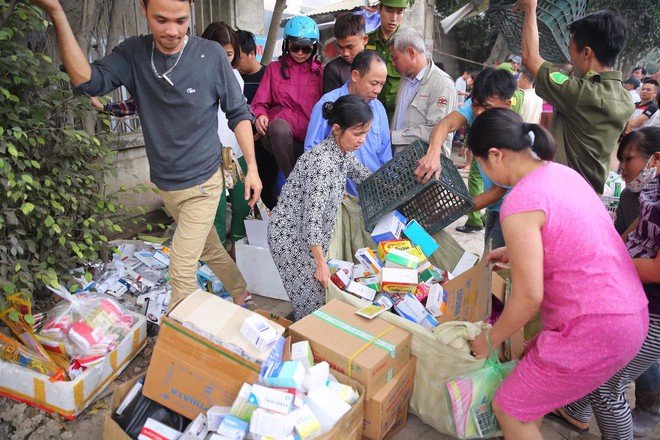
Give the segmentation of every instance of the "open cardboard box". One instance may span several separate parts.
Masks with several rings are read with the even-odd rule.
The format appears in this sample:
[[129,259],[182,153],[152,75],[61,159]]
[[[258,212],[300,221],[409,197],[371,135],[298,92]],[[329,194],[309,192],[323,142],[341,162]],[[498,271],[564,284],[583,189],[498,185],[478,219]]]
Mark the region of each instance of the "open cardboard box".
[[18,365],[11,364],[0,361],[0,394],[18,401],[23,402],[47,411],[57,413],[67,419],[73,419],[81,413],[123,370],[130,362],[144,347],[146,343],[146,319],[143,315],[132,313],[135,320],[129,334],[125,336],[116,348],[105,356],[104,360],[90,367],[80,375],[73,380],[50,382],[49,377],[45,375]]
[[[360,397],[352,406],[348,413],[345,414],[333,428],[332,430],[315,438],[318,440],[362,440],[363,426],[365,394],[364,387],[358,382],[336,371],[332,371],[333,376],[341,383],[348,385],[356,389]],[[132,440],[122,429],[112,417],[124,398],[133,386],[139,380],[139,376],[120,385],[115,385],[115,388],[110,409],[104,416],[104,423],[103,440]],[[405,417],[403,420],[403,426],[401,426],[401,414],[397,414],[397,419],[392,430],[396,429],[400,430],[405,424]],[[285,344],[285,350],[283,355],[283,359],[290,359],[290,339]]]
[[[194,419],[199,412],[204,411],[214,405],[229,406],[233,402],[243,383],[256,383],[264,360],[270,351],[258,352],[239,331],[244,319],[255,313],[206,292],[198,290],[180,302],[163,320],[146,377],[143,395],[190,419]],[[268,322],[281,337],[285,328],[274,322]]]

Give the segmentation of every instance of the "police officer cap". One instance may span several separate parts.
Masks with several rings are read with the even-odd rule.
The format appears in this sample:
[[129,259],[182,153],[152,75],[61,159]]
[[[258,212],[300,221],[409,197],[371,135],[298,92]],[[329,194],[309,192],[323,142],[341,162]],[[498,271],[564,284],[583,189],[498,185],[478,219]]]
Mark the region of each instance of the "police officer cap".
[[380,0],[379,5],[384,6],[396,8],[406,8],[413,5],[414,4],[414,0]]

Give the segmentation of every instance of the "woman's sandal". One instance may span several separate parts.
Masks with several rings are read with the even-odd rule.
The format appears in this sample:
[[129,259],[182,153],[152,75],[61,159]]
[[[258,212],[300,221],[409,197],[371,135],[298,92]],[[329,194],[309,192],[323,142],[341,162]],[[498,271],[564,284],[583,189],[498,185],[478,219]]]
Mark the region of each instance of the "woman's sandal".
[[573,423],[564,412],[560,409],[556,409],[551,412],[545,415],[545,417],[551,420],[560,424],[565,427],[570,429],[575,432],[582,434],[585,434],[589,432],[589,428],[581,428]]

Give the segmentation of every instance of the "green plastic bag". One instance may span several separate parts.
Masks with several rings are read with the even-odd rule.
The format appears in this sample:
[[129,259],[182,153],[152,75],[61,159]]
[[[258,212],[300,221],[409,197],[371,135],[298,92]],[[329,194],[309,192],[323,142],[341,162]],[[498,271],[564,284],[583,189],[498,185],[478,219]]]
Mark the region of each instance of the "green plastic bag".
[[447,406],[450,410],[449,416],[451,420],[454,431],[453,435],[461,439],[484,438],[495,437],[501,435],[499,426],[491,407],[494,395],[501,382],[508,376],[517,363],[517,361],[501,363],[491,345],[488,333],[487,338],[490,354],[481,369],[446,380],[444,389],[447,402]]

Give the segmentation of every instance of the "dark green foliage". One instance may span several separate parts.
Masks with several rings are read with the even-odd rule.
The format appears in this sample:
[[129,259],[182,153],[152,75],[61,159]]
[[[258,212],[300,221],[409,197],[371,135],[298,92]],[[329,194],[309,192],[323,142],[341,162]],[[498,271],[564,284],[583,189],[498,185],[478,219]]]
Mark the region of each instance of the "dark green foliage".
[[[105,195],[104,181],[112,170],[112,151],[95,135],[91,135],[82,129],[83,118],[90,108],[87,99],[72,95],[68,79],[48,57],[30,50],[28,41],[42,35],[46,24],[39,10],[30,4],[18,2],[0,31],[0,292],[6,295],[18,291],[29,294],[48,285],[56,285],[60,276],[84,262],[98,260],[107,245],[107,235],[122,230],[114,221],[122,210],[113,197]],[[4,2],[0,7],[0,17],[6,16],[8,5]],[[4,297],[0,293],[0,307]]]

